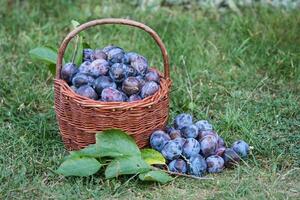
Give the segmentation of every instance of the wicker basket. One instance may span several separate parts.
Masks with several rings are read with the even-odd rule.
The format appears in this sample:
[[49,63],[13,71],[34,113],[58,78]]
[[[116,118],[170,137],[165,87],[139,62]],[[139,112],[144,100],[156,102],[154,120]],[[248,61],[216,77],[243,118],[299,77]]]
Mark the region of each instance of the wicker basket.
[[[148,145],[150,134],[155,130],[164,128],[167,122],[169,105],[169,92],[171,84],[169,69],[169,62],[167,52],[163,43],[157,33],[147,26],[141,23],[135,21],[124,19],[97,19],[81,25],[69,33],[60,45],[56,67],[56,77],[54,82],[55,96],[55,108],[56,116],[59,126],[61,135],[66,148],[69,150],[77,150],[95,142],[95,133],[99,131],[111,128],[119,128],[125,131],[134,137],[139,147],[142,148]],[[72,38],[82,31],[91,27],[106,24],[113,24],[126,25],[139,28],[150,34],[160,48],[162,54],[164,65],[164,75],[161,74],[160,88],[158,92],[151,96],[139,101],[131,102],[102,102],[89,99],[78,95],[69,87],[65,81],[60,78],[60,73],[64,54],[67,46]]]

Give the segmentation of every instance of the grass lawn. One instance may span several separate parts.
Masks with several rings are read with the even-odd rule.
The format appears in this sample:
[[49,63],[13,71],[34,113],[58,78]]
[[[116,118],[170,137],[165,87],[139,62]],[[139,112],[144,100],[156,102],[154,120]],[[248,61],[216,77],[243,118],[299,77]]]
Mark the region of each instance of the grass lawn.
[[[229,12],[223,14],[198,10],[182,10],[178,8],[163,8],[155,12],[143,11],[124,4],[119,4],[114,1],[76,3],[72,1],[22,1],[9,8],[5,1],[1,0],[0,13],[0,164],[0,199],[182,199],[300,199],[300,193],[300,34],[300,14],[299,10],[289,12],[267,8],[246,8],[241,16]],[[209,119],[214,125],[219,134],[229,143],[239,139],[245,139],[254,148],[247,162],[232,170],[225,170],[222,174],[210,175],[214,180],[196,180],[185,178],[177,178],[169,184],[163,185],[139,182],[136,178],[127,183],[128,176],[118,179],[106,180],[100,174],[86,178],[64,178],[56,175],[51,171],[57,168],[67,153],[60,138],[54,112],[52,76],[45,65],[31,61],[28,50],[40,45],[48,45],[57,49],[61,41],[70,29],[70,20],[75,19],[81,22],[103,17],[127,17],[145,23],[157,31],[166,45],[171,61],[171,74],[173,82],[171,97],[170,119],[180,112],[192,113],[198,119]],[[87,40],[94,47],[102,47],[112,43],[117,44],[126,49],[139,52],[147,57],[152,65],[162,67],[160,52],[153,41],[142,31],[121,26],[105,26],[86,31]]]

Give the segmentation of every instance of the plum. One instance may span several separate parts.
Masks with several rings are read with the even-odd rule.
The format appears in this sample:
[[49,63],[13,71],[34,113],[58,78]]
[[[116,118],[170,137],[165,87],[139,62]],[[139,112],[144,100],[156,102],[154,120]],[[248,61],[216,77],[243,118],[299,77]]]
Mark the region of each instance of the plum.
[[92,77],[85,74],[79,73],[78,73],[73,77],[72,82],[72,84],[76,87],[78,88],[79,87],[83,85],[89,84],[87,85],[93,86],[94,84],[95,79]]
[[128,77],[132,76],[136,76],[137,75],[137,71],[130,65],[126,65],[126,76]]
[[101,100],[107,102],[123,102],[127,101],[127,97],[124,93],[119,91],[116,89],[112,87],[107,87],[109,88],[104,88],[102,91],[101,96]]
[[177,143],[182,147],[183,147],[183,146],[186,141],[186,139],[181,137],[179,137],[172,140],[173,141]]
[[183,137],[188,138],[196,138],[198,135],[198,127],[196,125],[192,124],[184,126],[180,129],[180,130]]
[[98,59],[94,60],[86,70],[87,71],[86,73],[94,77],[97,77],[101,75],[107,75],[108,71],[109,71],[109,67],[110,67],[108,62],[106,60],[102,59]]
[[145,98],[154,94],[159,90],[159,86],[156,82],[152,81],[148,82],[146,82],[144,86],[143,86],[141,90],[141,94],[140,94],[142,98]]
[[129,102],[137,101],[143,99],[137,94],[132,94],[134,95],[130,95],[128,99],[128,103]]
[[140,91],[140,84],[139,80],[135,77],[129,77],[125,79],[122,84],[122,90],[125,94],[129,95],[138,94]]
[[224,162],[223,158],[217,155],[213,155],[206,158],[207,165],[207,169],[209,173],[218,173],[222,171],[224,167]]
[[93,57],[94,51],[92,49],[86,48],[88,49],[83,49],[83,61],[88,61],[92,62],[93,61]]
[[205,131],[197,131],[199,132],[198,139],[200,140],[204,137],[208,135],[212,135],[218,138],[218,134],[216,132],[209,130]]
[[198,128],[200,132],[203,131],[212,131],[213,129],[212,125],[206,120],[200,120],[195,123],[195,124]]
[[156,130],[158,131],[154,131],[151,135],[150,140],[150,144],[152,148],[160,152],[161,152],[161,151],[164,147],[169,140],[170,142],[170,138],[169,135],[165,133],[165,132],[161,130]]
[[147,73],[148,69],[148,63],[147,59],[142,56],[136,56],[136,58],[135,56],[131,62],[131,66],[135,69],[136,69],[136,70],[138,74],[143,76]]
[[139,75],[135,77],[140,81],[140,86],[143,87],[144,86],[146,82],[143,76]]
[[168,164],[168,167],[169,171],[179,173],[185,174],[187,171],[187,165],[185,161],[181,159],[177,159],[172,161]]
[[224,152],[223,157],[225,166],[229,168],[233,167],[239,163],[240,159],[239,155],[232,149],[231,148],[227,148]]
[[102,59],[107,60],[107,55],[104,51],[100,49],[96,49],[93,54],[93,60]]
[[128,52],[124,55],[128,58],[128,62],[131,63],[135,58],[139,56],[140,55],[134,52]]
[[84,86],[80,86],[76,91],[76,93],[82,96],[92,99],[96,100],[97,98],[98,100],[98,96],[94,89],[92,87],[88,85],[82,85]]
[[109,75],[114,82],[119,83],[123,82],[126,77],[126,67],[127,69],[126,65],[125,65],[121,63],[116,63],[112,65],[109,70]]
[[77,66],[73,63],[67,63],[62,67],[61,72],[61,78],[67,82],[69,84],[71,84],[73,78],[76,74],[78,71],[78,70]]
[[123,49],[119,47],[117,47],[110,49],[107,53],[107,58],[110,62],[115,63],[122,63],[124,56],[125,53]]
[[177,115],[174,120],[174,127],[178,129],[180,129],[184,127],[185,126],[190,125],[194,122],[191,120],[193,120],[192,116],[189,114],[184,113]]
[[195,176],[203,176],[205,173],[207,169],[207,165],[205,160],[202,156],[198,154],[199,155],[191,156],[193,157],[189,158],[188,167],[188,173]]
[[167,142],[163,148],[161,152],[164,157],[168,160],[173,160],[179,158],[182,152],[182,146],[177,142],[173,140],[171,140]]
[[106,88],[110,87],[115,88],[117,88],[117,86],[115,82],[113,82],[113,81],[110,77],[106,76],[100,76],[95,80],[94,85],[95,91],[99,94],[97,95],[101,95],[103,89]]
[[145,76],[145,80],[148,81],[154,81],[158,83],[160,82],[160,78],[158,73],[154,70],[152,70],[148,72]]
[[105,47],[101,50],[106,54],[108,54],[109,51],[115,48],[117,48],[117,46],[113,45],[109,45]]
[[216,152],[215,150],[215,155],[222,156],[223,156],[226,149],[226,147],[217,147]]
[[235,141],[232,146],[232,148],[240,157],[244,159],[248,157],[249,151],[249,146],[246,142],[242,140],[237,140],[239,141]]
[[198,153],[199,155],[200,149],[200,145],[198,141],[196,139],[192,138],[187,138],[183,146],[182,151],[183,156],[187,157],[185,158],[191,158],[189,157],[196,156]]
[[204,137],[198,142],[200,142],[201,150],[201,154],[205,157],[207,157],[214,154],[216,152],[217,146],[217,138],[215,136],[211,135],[208,135]]
[[181,133],[180,130],[174,129],[172,131],[171,129],[168,133],[171,139],[173,139],[180,138],[181,137]]

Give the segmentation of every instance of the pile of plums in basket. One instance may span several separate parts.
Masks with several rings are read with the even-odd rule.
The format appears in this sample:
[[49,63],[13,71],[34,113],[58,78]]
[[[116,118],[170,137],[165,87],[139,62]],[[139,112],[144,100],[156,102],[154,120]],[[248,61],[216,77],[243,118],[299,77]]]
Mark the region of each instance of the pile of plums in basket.
[[90,49],[83,49],[83,63],[78,67],[73,63],[66,63],[61,70],[61,78],[66,81],[77,94],[95,100],[110,102],[130,102],[140,100],[152,95],[159,90],[160,77],[156,70],[149,68],[147,59],[141,55],[134,52],[125,52],[122,48],[111,45],[103,48],[94,50]]
[[249,153],[249,145],[241,139],[233,143],[231,147],[227,147],[224,141],[213,129],[212,125],[207,120],[201,120],[194,123],[193,118],[190,114],[182,113],[175,117],[173,126],[168,126],[165,131],[159,130],[153,132],[150,138],[150,144],[152,148],[162,153],[167,161],[169,171],[197,176],[203,176],[206,172],[211,173],[217,173],[222,171],[226,167],[230,168],[239,163],[241,159],[246,159]]

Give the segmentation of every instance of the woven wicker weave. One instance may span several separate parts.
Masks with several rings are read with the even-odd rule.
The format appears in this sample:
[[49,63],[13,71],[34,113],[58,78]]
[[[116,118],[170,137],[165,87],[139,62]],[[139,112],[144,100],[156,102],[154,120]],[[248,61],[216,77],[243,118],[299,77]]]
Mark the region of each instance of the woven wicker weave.
[[[55,96],[55,108],[56,116],[59,126],[61,135],[66,148],[69,150],[77,150],[95,142],[95,133],[99,131],[111,128],[119,128],[125,131],[129,134],[133,136],[140,148],[148,146],[150,134],[155,130],[164,128],[167,122],[169,105],[169,91],[171,84],[169,69],[169,62],[167,52],[163,43],[155,31],[143,24],[135,21],[124,19],[109,19],[104,19],[94,20],[81,25],[68,34],[61,44],[59,50],[56,68],[56,77],[54,82]],[[162,54],[164,65],[164,75],[161,74],[160,88],[158,92],[151,96],[139,101],[131,102],[104,102],[92,100],[78,95],[60,78],[60,73],[65,50],[71,39],[80,32],[91,27],[105,24],[116,24],[132,26],[139,28],[150,34],[160,48]]]

